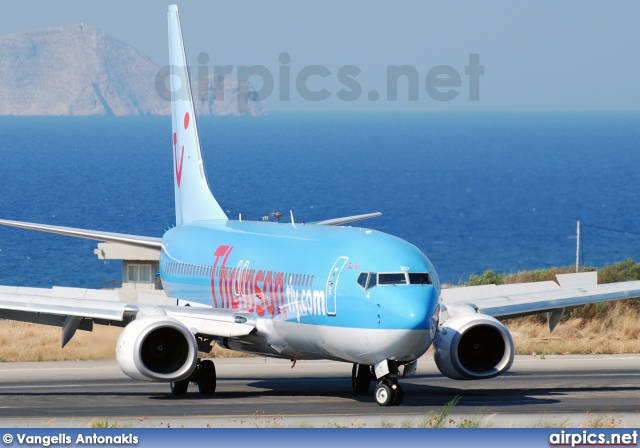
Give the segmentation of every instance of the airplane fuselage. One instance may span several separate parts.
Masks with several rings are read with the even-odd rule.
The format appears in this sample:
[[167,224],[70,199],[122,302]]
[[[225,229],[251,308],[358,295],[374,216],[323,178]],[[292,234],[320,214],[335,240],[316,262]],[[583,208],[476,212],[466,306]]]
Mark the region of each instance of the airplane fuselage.
[[437,275],[427,257],[416,247],[403,240],[381,232],[362,228],[231,221],[202,221],[179,226],[168,231],[163,237],[160,270],[163,286],[169,296],[216,308],[234,309],[254,314],[258,320],[258,333],[241,341],[227,340],[222,343],[232,349],[298,359],[324,358],[370,365],[384,359],[406,362],[420,357],[431,344],[437,327],[440,290]]

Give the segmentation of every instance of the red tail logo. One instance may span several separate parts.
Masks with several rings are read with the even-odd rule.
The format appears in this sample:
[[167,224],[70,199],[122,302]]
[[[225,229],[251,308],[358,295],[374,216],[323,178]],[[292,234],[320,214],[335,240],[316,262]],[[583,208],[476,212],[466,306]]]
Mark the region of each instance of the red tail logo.
[[[177,133],[174,132],[173,137],[174,152],[174,156],[176,175],[177,184],[179,189],[181,183],[181,179],[183,166],[184,154],[184,145],[182,145],[181,152],[180,162],[178,166],[177,149]],[[189,113],[187,112],[184,117],[184,129],[187,130],[189,123]]]

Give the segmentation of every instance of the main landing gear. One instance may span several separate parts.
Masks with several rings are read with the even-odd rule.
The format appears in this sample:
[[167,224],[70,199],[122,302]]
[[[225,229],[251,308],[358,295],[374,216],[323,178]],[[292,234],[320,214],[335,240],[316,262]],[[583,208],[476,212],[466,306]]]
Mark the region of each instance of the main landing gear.
[[372,372],[372,368],[370,366],[359,364],[354,364],[352,370],[352,387],[355,394],[362,395],[369,393],[371,383],[374,376]]
[[190,382],[197,384],[201,395],[213,395],[216,388],[216,372],[214,363],[210,360],[199,360],[196,368],[189,378],[179,381],[170,383],[171,391],[172,395],[182,395],[186,394]]
[[[380,378],[375,388],[374,396],[378,404],[382,406],[396,406],[401,404],[404,398],[404,393],[402,388],[398,382],[398,364],[391,362],[387,362],[388,373]],[[354,364],[352,370],[352,385],[354,393],[361,395],[369,393],[371,383],[376,377],[374,371],[374,367],[360,364]]]

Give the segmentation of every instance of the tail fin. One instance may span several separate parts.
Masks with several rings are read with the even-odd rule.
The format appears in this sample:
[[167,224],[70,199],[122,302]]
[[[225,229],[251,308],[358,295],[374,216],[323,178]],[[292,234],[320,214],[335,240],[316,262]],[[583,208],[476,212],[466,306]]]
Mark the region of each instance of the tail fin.
[[174,178],[176,221],[177,225],[204,220],[227,220],[226,215],[211,193],[205,174],[202,160],[192,97],[177,6],[169,5],[168,11],[169,50],[170,60],[170,83],[171,97],[174,167]]

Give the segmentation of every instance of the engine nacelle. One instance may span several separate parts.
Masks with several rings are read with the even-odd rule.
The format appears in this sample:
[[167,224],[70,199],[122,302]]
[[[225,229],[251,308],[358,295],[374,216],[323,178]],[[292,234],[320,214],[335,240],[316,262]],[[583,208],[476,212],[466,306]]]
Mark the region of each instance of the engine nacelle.
[[491,316],[476,313],[458,315],[447,319],[439,328],[434,341],[435,354],[434,359],[441,373],[450,378],[463,380],[492,378],[505,372],[511,367],[514,357],[514,350],[513,341],[509,332],[503,324]]
[[135,379],[172,382],[188,378],[196,367],[198,355],[198,346],[195,337],[189,329],[176,319],[164,315],[155,315],[134,320],[124,328],[118,339],[116,349],[117,360],[124,373]]

